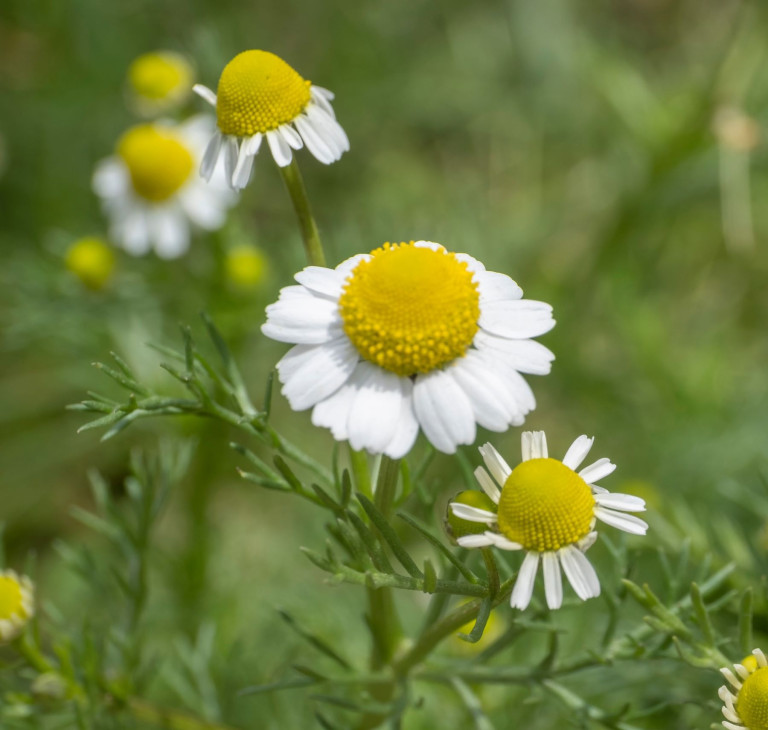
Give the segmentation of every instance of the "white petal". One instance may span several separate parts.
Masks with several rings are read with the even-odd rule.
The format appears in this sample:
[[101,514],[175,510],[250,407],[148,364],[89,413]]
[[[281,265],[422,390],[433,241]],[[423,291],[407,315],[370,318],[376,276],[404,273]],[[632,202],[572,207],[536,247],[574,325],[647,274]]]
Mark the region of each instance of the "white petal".
[[403,395],[399,420],[395,435],[385,449],[384,453],[391,458],[396,459],[401,458],[410,451],[418,434],[419,426],[414,412],[413,401],[413,385],[411,381],[406,379],[401,381]]
[[419,248],[426,248],[432,250],[436,252],[441,252],[446,253],[447,249],[441,244],[436,242],[420,240],[414,242],[414,247]]
[[429,441],[439,450],[445,453],[454,453],[458,444],[470,444],[475,440],[476,428],[472,407],[465,393],[452,377],[446,371],[436,370],[424,375],[417,375],[414,385],[414,408],[417,420]]
[[478,350],[478,355],[486,362],[489,367],[499,373],[504,380],[508,391],[516,403],[518,408],[523,415],[528,413],[536,407],[535,397],[530,387],[523,377],[514,369],[503,354],[489,349]]
[[341,273],[345,280],[347,279],[361,261],[368,260],[371,258],[370,254],[357,254],[341,262],[334,270]]
[[150,220],[150,235],[154,241],[154,248],[159,257],[165,259],[174,259],[184,254],[189,247],[190,235],[186,217],[179,209],[163,209],[154,212]]
[[324,97],[326,100],[331,101],[335,98],[335,94],[331,91],[325,88],[316,85],[312,85],[310,90],[317,93],[317,95]]
[[541,335],[552,329],[555,324],[552,314],[552,306],[543,302],[528,300],[511,301],[506,300],[488,302],[481,309],[478,325],[490,333],[506,337],[519,338],[529,338]]
[[288,124],[285,124],[277,128],[277,132],[290,147],[297,150],[302,148],[304,146],[301,138],[297,132]]
[[750,673],[742,664],[738,663],[734,663],[733,667],[736,672],[741,678],[742,680],[746,680],[749,677]]
[[226,180],[230,186],[235,187],[234,182],[234,173],[237,163],[239,152],[238,142],[236,138],[232,136],[226,135],[223,140],[223,144],[224,164]]
[[488,349],[502,354],[507,365],[522,373],[545,375],[551,371],[551,364],[555,357],[549,349],[534,340],[526,339],[511,339],[491,334],[479,328],[473,340],[474,347],[481,351]]
[[111,228],[111,235],[130,255],[139,256],[146,254],[150,249],[150,230],[146,212],[143,208],[135,207],[115,222]]
[[523,432],[521,439],[522,460],[526,461],[534,459],[548,458],[548,453],[545,432],[541,431]]
[[598,533],[596,531],[592,531],[579,541],[578,548],[581,552],[585,552],[594,545],[598,537]]
[[722,724],[726,729],[727,730],[745,730],[745,726],[741,725],[742,724],[737,725],[723,720]]
[[498,504],[500,497],[500,490],[488,473],[481,465],[474,470],[475,476],[486,494],[494,503]]
[[504,536],[496,532],[486,531],[485,535],[489,537],[495,547],[510,551],[517,551],[522,549],[522,547],[519,543],[513,542]]
[[588,454],[594,442],[594,437],[590,438],[585,435],[581,435],[572,443],[562,460],[562,463],[571,469],[576,471]]
[[453,253],[456,259],[467,264],[467,269],[474,273],[480,273],[486,271],[485,266],[478,260],[466,253]]
[[283,386],[282,393],[288,400],[293,410],[301,411],[313,406],[331,395],[349,379],[358,361],[358,355],[353,345],[345,338],[339,338],[323,345],[296,345],[282,359],[277,366]]
[[768,666],[768,662],[764,653],[761,649],[755,648],[752,652],[756,659],[759,667],[764,667]]
[[267,320],[261,327],[263,334],[273,339],[294,344],[322,344],[338,337],[342,333],[341,322],[336,303],[320,297],[310,297],[305,300],[294,298],[281,299],[266,308]]
[[278,166],[285,167],[290,164],[292,157],[291,149],[287,142],[275,130],[271,130],[266,133],[267,141],[274,159]]
[[725,667],[720,669],[720,671],[726,679],[736,690],[740,690],[742,686],[741,682],[733,673],[729,668]]
[[645,501],[639,497],[618,493],[597,493],[594,500],[601,506],[616,510],[632,512],[640,512],[645,511]]
[[346,151],[350,149],[348,137],[333,115],[326,112],[322,107],[315,105],[309,105],[305,111],[307,117],[320,137],[321,137],[337,159]]
[[313,426],[329,428],[334,438],[339,441],[346,440],[348,436],[347,424],[351,407],[357,391],[354,383],[351,379],[331,396],[317,404],[313,409],[311,419]]
[[[250,180],[254,159],[254,153],[249,152],[253,145],[254,136],[241,143],[236,164],[232,174],[232,187],[238,190],[245,188]],[[258,135],[259,144],[262,136]]]
[[616,465],[610,462],[609,458],[602,458],[586,467],[579,472],[579,476],[585,481],[590,484],[596,482],[615,471]]
[[348,439],[353,449],[358,450],[365,449],[372,453],[382,453],[395,436],[399,425],[403,395],[402,382],[406,379],[366,362],[362,362],[357,365],[357,369],[362,377],[357,393],[351,407],[348,423]]
[[493,545],[493,541],[485,534],[473,535],[468,535],[457,538],[456,542],[457,542],[459,546],[466,548],[487,547]]
[[521,288],[508,276],[502,273],[487,271],[483,271],[475,274],[475,281],[477,282],[481,308],[488,302],[508,300],[518,300],[522,298],[523,292]]
[[125,195],[128,191],[130,186],[130,176],[127,168],[117,157],[110,157],[99,162],[95,169],[92,181],[92,186],[95,193],[102,198],[113,198]]
[[648,527],[647,523],[636,516],[618,512],[598,506],[595,510],[595,516],[603,522],[616,528],[629,533],[637,535],[645,535],[647,531]]
[[345,280],[344,276],[335,270],[317,266],[308,266],[294,276],[295,280],[315,293],[336,300],[341,296],[342,291]]
[[307,148],[316,159],[325,164],[331,164],[336,159],[334,154],[328,145],[317,132],[307,116],[302,114],[295,118],[293,122],[300,134]]
[[323,109],[330,116],[335,119],[335,113],[330,102],[335,96],[330,92],[326,92],[331,95],[328,96],[320,91],[319,87],[312,86],[310,90],[312,101]]
[[511,596],[511,607],[523,610],[529,605],[532,595],[535,578],[538,566],[539,556],[538,552],[528,552],[519,571]]
[[556,553],[552,552],[544,552],[542,555],[542,561],[544,581],[546,598],[548,607],[553,610],[561,608],[563,595],[562,588],[562,582],[559,561]]
[[500,487],[503,487],[512,471],[508,464],[496,449],[490,443],[486,443],[478,449],[487,467],[494,479]]
[[485,510],[468,505],[456,502],[451,502],[450,506],[452,513],[457,517],[464,520],[472,522],[491,524],[496,522],[497,518],[496,514]]
[[583,601],[600,595],[600,584],[594,569],[584,554],[575,547],[568,546],[558,551],[563,570],[575,592]]
[[226,210],[237,201],[237,196],[229,189],[224,190],[216,189],[209,185],[196,180],[186,186],[180,194],[179,199],[188,218],[199,227],[208,230],[217,230],[223,225],[226,219]]
[[200,167],[200,174],[203,179],[210,181],[212,177],[218,161],[223,141],[223,137],[218,128],[212,136],[206,148]]
[[217,96],[212,90],[205,86],[201,84],[195,84],[193,87],[193,92],[195,93],[214,107],[216,107],[217,101]]

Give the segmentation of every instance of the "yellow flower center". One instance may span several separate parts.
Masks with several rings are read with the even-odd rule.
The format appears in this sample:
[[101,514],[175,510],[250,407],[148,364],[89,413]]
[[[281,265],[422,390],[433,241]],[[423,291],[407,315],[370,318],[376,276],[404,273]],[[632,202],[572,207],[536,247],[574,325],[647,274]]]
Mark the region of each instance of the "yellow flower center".
[[66,252],[65,262],[68,269],[73,273],[88,287],[95,290],[102,289],[106,284],[112,275],[115,263],[114,253],[102,239],[94,237],[85,237],[75,242]]
[[237,287],[244,289],[251,289],[257,286],[264,280],[267,266],[267,261],[263,253],[258,248],[245,244],[236,246],[226,253],[225,270],[230,281]]
[[371,253],[371,258],[358,264],[349,277],[339,302],[344,330],[363,358],[401,376],[430,372],[465,354],[478,330],[479,296],[471,271],[452,253],[417,247],[412,243],[387,244]]
[[768,668],[759,668],[747,677],[738,693],[736,707],[739,717],[749,730],[768,730]]
[[7,575],[0,575],[0,620],[9,620],[15,615],[22,619],[28,618],[23,606],[23,599],[21,587],[17,580]]
[[191,88],[192,71],[188,63],[178,54],[167,52],[156,52],[144,54],[135,59],[129,67],[128,76],[128,82],[133,92],[139,96],[152,101],[162,101],[180,91],[184,91]]
[[238,54],[224,69],[219,80],[217,96],[217,115],[219,128],[225,135],[248,136],[269,131],[293,120],[303,111],[310,99],[310,82],[304,79],[290,66],[274,54],[258,50],[251,50]]
[[522,545],[524,549],[538,552],[555,551],[562,547],[576,543],[589,533],[593,525],[595,500],[588,485],[578,474],[557,460],[548,458],[523,461],[511,473],[503,487],[498,507],[498,522],[500,531],[509,539]]
[[193,170],[194,160],[190,150],[171,131],[148,124],[134,127],[125,133],[118,142],[117,152],[127,166],[134,190],[139,196],[153,202],[162,202],[173,196],[186,182]]

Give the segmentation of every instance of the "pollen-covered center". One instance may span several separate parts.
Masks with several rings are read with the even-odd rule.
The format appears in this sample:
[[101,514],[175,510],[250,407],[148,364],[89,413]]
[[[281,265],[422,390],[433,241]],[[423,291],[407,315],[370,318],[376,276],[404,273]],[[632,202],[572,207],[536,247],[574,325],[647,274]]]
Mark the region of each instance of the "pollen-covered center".
[[310,82],[304,79],[290,66],[274,54],[259,50],[251,50],[238,54],[224,69],[219,80],[217,96],[217,116],[219,129],[225,134],[239,136],[248,136],[269,131],[293,120],[302,112],[310,100]]
[[524,549],[538,552],[555,551],[565,546],[576,543],[589,533],[594,521],[595,500],[588,485],[581,477],[557,459],[539,458],[524,461],[514,469],[504,484],[498,506],[498,523],[500,531],[510,540],[521,544]]
[[20,585],[18,581],[11,577],[6,575],[0,575],[0,620],[10,620],[14,615],[24,619],[26,615],[23,605],[23,597]]
[[131,89],[138,95],[154,101],[160,101],[182,88],[188,86],[191,80],[191,70],[186,62],[175,54],[169,53],[148,53],[139,57],[131,64],[128,74],[128,78]]
[[194,160],[190,151],[172,132],[148,124],[134,127],[125,133],[118,143],[117,150],[128,169],[134,191],[141,197],[153,202],[162,202],[174,195],[186,182],[193,170]]
[[478,330],[479,295],[472,273],[453,253],[417,246],[412,243],[388,244],[372,252],[371,258],[358,264],[350,275],[339,301],[344,330],[362,357],[378,366],[402,376],[430,372],[465,354]]
[[738,715],[749,730],[768,730],[768,668],[759,668],[747,677],[738,693],[736,707]]

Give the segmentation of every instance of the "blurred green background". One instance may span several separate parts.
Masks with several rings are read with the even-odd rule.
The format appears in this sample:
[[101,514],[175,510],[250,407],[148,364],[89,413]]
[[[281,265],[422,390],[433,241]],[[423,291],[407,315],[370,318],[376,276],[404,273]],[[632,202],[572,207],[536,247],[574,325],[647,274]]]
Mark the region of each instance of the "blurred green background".
[[[178,50],[194,61],[198,81],[214,88],[223,65],[239,51],[258,47],[281,55],[305,77],[336,92],[335,110],[351,141],[351,152],[327,168],[303,151],[297,155],[331,263],[391,240],[429,239],[480,258],[489,268],[510,274],[531,298],[552,302],[559,325],[541,340],[557,355],[551,376],[530,379],[540,404],[525,425],[546,430],[553,454],[561,454],[581,432],[596,435],[596,456],[607,455],[620,466],[608,488],[643,494],[651,505],[649,546],[676,550],[687,535],[696,561],[709,551],[716,566],[737,559],[740,585],[763,586],[766,561],[764,474],[768,426],[766,387],[768,299],[768,157],[764,137],[768,111],[768,6],[735,0],[501,0],[482,2],[394,0],[388,2],[187,0],[117,2],[4,0],[0,10],[0,499],[10,565],[37,554],[36,576],[42,597],[75,614],[99,601],[62,564],[53,544],[95,539],[69,515],[69,505],[91,506],[85,471],[96,466],[119,485],[132,446],[156,447],[162,435],[176,433],[198,439],[195,461],[159,531],[158,599],[151,612],[152,630],[194,635],[203,621],[215,623],[222,717],[241,727],[311,727],[311,711],[289,697],[236,698],[238,688],[276,678],[304,650],[276,624],[274,606],[287,606],[354,656],[364,639],[359,596],[349,587],[327,587],[297,546],[322,544],[324,530],[311,509],[238,482],[225,428],[192,421],[144,422],[102,445],[96,430],[76,435],[83,416],[63,410],[90,390],[111,390],[90,364],[116,350],[161,392],[177,392],[145,341],[178,345],[178,322],[188,323],[203,340],[198,312],[208,310],[232,345],[256,400],[284,347],[260,336],[264,307],[305,263],[289,200],[271,158],[262,150],[252,181],[223,232],[194,240],[190,255],[173,263],[118,254],[116,276],[102,292],[89,291],[64,267],[64,253],[73,239],[107,232],[89,182],[95,162],[111,153],[118,136],[136,120],[125,104],[125,71],[137,54],[158,49]],[[717,678],[669,664],[637,677],[636,701],[649,706],[664,698],[674,705],[641,727],[705,726],[718,719]],[[555,727],[562,707],[519,689],[492,688],[485,698],[498,727],[509,727],[509,712],[528,728]],[[239,292],[227,281],[222,261],[227,247],[242,241],[264,250],[270,272],[258,290]],[[467,728],[468,717],[447,691],[431,694],[406,727]],[[321,457],[333,443],[276,395],[274,424]],[[461,486],[449,457],[440,457],[430,469],[439,507]],[[519,455],[519,430],[490,438],[513,461]],[[603,674],[589,692],[609,709],[619,706]],[[572,628],[603,610],[595,602],[559,619]],[[649,559],[641,580],[654,581],[658,564]],[[160,678],[153,691],[179,702]],[[418,598],[405,597],[411,617],[421,610]],[[203,101],[192,99],[187,111],[206,111]]]

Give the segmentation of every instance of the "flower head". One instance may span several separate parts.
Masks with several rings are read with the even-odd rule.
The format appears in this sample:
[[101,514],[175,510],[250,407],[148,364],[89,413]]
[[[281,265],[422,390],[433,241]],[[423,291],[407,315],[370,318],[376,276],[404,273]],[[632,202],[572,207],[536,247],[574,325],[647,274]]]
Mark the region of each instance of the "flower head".
[[156,123],[138,125],[125,132],[118,141],[115,154],[99,163],[94,174],[93,186],[110,220],[110,238],[134,255],[146,254],[152,247],[163,258],[175,258],[185,253],[189,245],[191,224],[207,230],[215,230],[223,226],[227,208],[234,204],[234,196],[221,179],[205,184],[195,173],[212,126],[212,119],[205,117],[196,117],[182,124]]
[[274,54],[260,50],[249,50],[239,54],[225,67],[219,80],[217,93],[199,84],[194,86],[194,91],[216,108],[218,129],[211,138],[200,171],[202,176],[208,180],[213,173],[220,155],[223,153],[227,179],[236,190],[245,187],[250,179],[254,157],[265,137],[275,161],[282,168],[292,161],[292,151],[306,146],[319,161],[329,164],[339,159],[349,148],[347,136],[336,120],[330,101],[334,98],[333,93],[302,78],[291,66]]
[[525,415],[536,406],[532,391],[519,373],[548,374],[553,356],[549,350],[530,339],[549,331],[554,325],[549,304],[522,299],[522,290],[506,275],[488,271],[479,261],[466,254],[451,253],[439,244],[423,241],[383,245],[369,254],[354,256],[333,269],[311,266],[296,275],[299,285],[283,288],[278,302],[269,306],[262,332],[275,340],[296,344],[277,365],[285,396],[296,411],[313,407],[312,424],[329,428],[337,440],[349,440],[352,447],[399,458],[409,451],[420,429],[437,449],[452,454],[458,445],[475,441],[477,424],[498,432],[523,423]]
[[720,670],[733,689],[732,691],[727,685],[721,686],[718,693],[724,704],[722,710],[725,720],[722,725],[730,730],[768,730],[768,665],[765,654],[757,648],[739,664],[734,664],[733,669],[726,667]]
[[115,255],[113,251],[103,239],[96,237],[84,237],[74,242],[66,251],[65,262],[68,269],[87,287],[94,290],[101,290],[106,286],[113,274],[115,263]]
[[26,577],[17,575],[13,570],[0,571],[0,641],[7,642],[17,637],[34,613],[34,588],[32,582]]
[[193,69],[186,57],[171,51],[156,51],[141,55],[132,62],[128,70],[127,79],[128,90],[131,103],[141,115],[150,116],[169,110],[183,103],[192,90],[193,76]]
[[458,544],[467,548],[493,546],[508,550],[525,550],[526,554],[511,596],[512,607],[525,609],[530,602],[539,561],[543,564],[546,599],[550,609],[560,608],[562,601],[561,567],[578,596],[583,600],[600,595],[600,585],[596,573],[584,554],[597,538],[594,528],[597,520],[632,534],[645,535],[647,523],[624,512],[645,511],[645,502],[637,497],[609,492],[594,483],[614,471],[615,467],[606,457],[576,472],[590,450],[594,439],[583,435],[576,439],[561,461],[548,457],[545,433],[525,431],[522,435],[522,462],[513,470],[490,443],[479,448],[487,468],[479,467],[475,470],[476,478],[497,509],[482,509],[455,500],[450,507],[456,517],[466,521],[484,524],[486,528],[481,534],[468,534],[457,539]]
[[237,288],[241,290],[252,290],[263,282],[267,269],[267,261],[263,252],[256,247],[246,244],[242,244],[233,247],[227,251],[225,259],[225,271],[230,282]]

